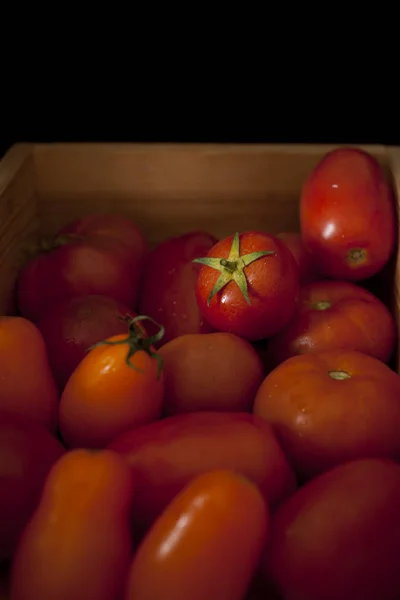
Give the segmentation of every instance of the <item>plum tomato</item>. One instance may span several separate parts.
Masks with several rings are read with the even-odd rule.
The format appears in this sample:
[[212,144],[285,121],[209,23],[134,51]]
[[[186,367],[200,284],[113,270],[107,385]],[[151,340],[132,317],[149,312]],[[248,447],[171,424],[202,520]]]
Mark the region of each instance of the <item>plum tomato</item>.
[[133,512],[135,516],[137,535],[141,535],[161,513],[172,499],[196,476],[207,471],[218,469],[233,470],[256,482],[271,508],[275,507],[296,489],[297,483],[292,470],[269,424],[259,418],[247,413],[201,412],[181,414],[165,418],[143,427],[137,428],[120,435],[107,446],[122,455],[133,471],[136,483],[136,490],[133,502]]
[[59,441],[48,431],[42,426],[25,417],[8,412],[0,411],[0,556],[0,560],[11,559],[17,544],[19,537],[35,509],[40,497],[43,485],[52,465],[64,454],[65,450]]
[[387,363],[393,354],[397,337],[396,323],[388,308],[376,297],[366,289],[350,282],[326,280],[312,283],[302,288],[293,318],[285,328],[268,341],[268,360],[272,368],[292,356],[305,353],[335,350],[358,350]]
[[172,501],[148,533],[138,548],[132,562],[128,578],[125,600],[242,600],[250,584],[267,540],[270,518],[268,507],[256,485],[242,476],[230,471],[214,471],[204,473],[193,480]]
[[53,375],[50,368],[45,342],[38,328],[27,319],[17,316],[0,316],[0,409],[23,415],[44,426],[52,432],[56,431],[59,396]]
[[312,255],[306,247],[303,241],[300,233],[294,232],[284,232],[277,234],[277,237],[283,241],[292,253],[295,259],[299,269],[300,286],[303,286],[317,280],[319,276],[314,263]]
[[249,342],[232,334],[224,333],[183,335],[167,343],[159,350],[164,366],[165,383],[164,414],[171,415],[184,412],[207,411],[251,411],[257,390],[264,378],[264,370],[259,356]]
[[282,363],[267,376],[257,392],[253,410],[255,414],[265,419],[273,428],[288,459],[302,480],[308,479],[341,463],[357,458],[379,457],[400,460],[400,377],[386,365],[377,359],[357,351],[339,350],[294,356]]
[[79,364],[70,377],[62,393],[59,410],[59,426],[62,437],[68,447],[102,448],[116,436],[129,429],[149,423],[161,416],[164,393],[164,375],[161,357],[155,351],[153,342],[163,336],[163,327],[159,325],[159,333],[155,336],[148,336],[140,325],[142,321],[150,319],[146,316],[137,316],[126,325],[126,333],[113,336],[94,345]]
[[400,544],[400,466],[390,460],[378,459],[366,459],[348,462],[321,475],[301,488],[278,508],[271,520],[271,532],[262,562],[262,568],[266,579],[272,581],[284,600],[397,600],[400,596],[400,573],[399,566]]
[[127,307],[113,299],[105,296],[95,295],[88,295],[62,301],[53,305],[39,321],[37,325],[45,341],[51,368],[60,392],[62,392],[70,376],[84,357],[90,347],[104,339],[126,332],[127,328],[127,320],[136,317],[135,313]]
[[272,336],[284,327],[290,320],[294,312],[300,287],[298,266],[291,252],[282,240],[270,234],[255,231],[236,233],[218,242],[211,248],[206,257],[193,260],[202,265],[197,279],[196,294],[198,305],[204,317],[216,330],[235,334],[250,341],[254,341]]
[[[139,310],[141,314],[145,314],[162,323],[165,329],[165,334],[159,345],[164,344],[182,335],[210,332],[214,330],[209,323],[205,321],[199,310],[196,299],[195,290],[198,273],[200,269],[199,265],[192,263],[193,259],[203,256],[218,240],[208,233],[199,231],[193,231],[184,235],[170,238],[157,245],[151,252],[146,262],[139,298]],[[153,331],[149,325],[148,331],[151,335]]]
[[23,532],[18,544],[12,565],[11,582],[11,600],[115,600],[122,597],[133,549],[130,532],[130,510],[134,487],[131,472],[115,453],[103,450],[95,452],[78,449],[67,453],[54,464],[45,482],[39,504]]
[[390,259],[396,243],[396,217],[393,193],[382,167],[374,157],[361,149],[348,147],[335,149],[325,155],[310,174],[303,186],[300,202],[300,215],[301,235],[321,275],[329,278],[358,281],[368,278],[380,271]]

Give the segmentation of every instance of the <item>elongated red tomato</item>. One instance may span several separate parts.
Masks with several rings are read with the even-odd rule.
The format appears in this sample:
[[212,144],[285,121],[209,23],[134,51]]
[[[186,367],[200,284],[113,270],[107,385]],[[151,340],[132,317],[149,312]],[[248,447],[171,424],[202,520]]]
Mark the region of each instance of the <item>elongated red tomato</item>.
[[11,600],[115,600],[121,597],[126,576],[128,572],[132,548],[129,527],[129,514],[134,487],[132,476],[129,470],[114,452],[106,451],[91,452],[83,450],[74,450],[63,456],[53,467],[46,481],[40,503],[23,533],[14,558],[11,582]]
[[358,148],[340,148],[328,153],[318,164],[304,184],[301,196],[300,211],[301,234],[306,245],[312,253],[313,259],[321,275],[332,278],[358,281],[370,277],[382,269],[389,259],[394,249],[396,234],[396,218],[394,200],[390,186],[381,166],[373,156]]
[[215,471],[203,474],[190,483],[170,504],[144,539],[133,560],[129,576],[125,600],[242,600],[256,570],[268,534],[269,516],[268,508],[256,486],[241,476],[228,471]]

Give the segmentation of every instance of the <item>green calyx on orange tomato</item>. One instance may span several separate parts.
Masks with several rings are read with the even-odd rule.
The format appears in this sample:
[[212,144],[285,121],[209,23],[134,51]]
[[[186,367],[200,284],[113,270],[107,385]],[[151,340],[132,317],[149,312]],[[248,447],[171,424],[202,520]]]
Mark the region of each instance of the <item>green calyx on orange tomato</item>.
[[[128,326],[128,337],[118,340],[103,340],[95,344],[88,349],[88,352],[96,347],[104,345],[120,345],[127,344],[129,349],[126,358],[126,363],[129,368],[141,372],[141,370],[132,363],[131,359],[134,354],[139,351],[143,351],[156,360],[158,364],[157,379],[160,377],[163,366],[163,362],[161,356],[157,353],[153,351],[152,346],[163,338],[165,332],[165,328],[150,317],[144,315],[140,315],[133,318],[127,317],[120,317],[121,320],[126,322]],[[137,325],[138,321],[149,320],[159,329],[157,333],[151,336],[146,336],[144,330]]]
[[246,255],[240,256],[239,232],[235,232],[232,244],[228,258],[217,258],[207,257],[194,259],[193,262],[208,266],[219,271],[220,275],[210,293],[207,302],[208,307],[212,299],[218,292],[230,282],[234,281],[238,286],[248,304],[251,304],[248,293],[247,280],[244,271],[245,268],[258,259],[264,256],[276,254],[275,252],[266,250],[262,251],[253,252]]

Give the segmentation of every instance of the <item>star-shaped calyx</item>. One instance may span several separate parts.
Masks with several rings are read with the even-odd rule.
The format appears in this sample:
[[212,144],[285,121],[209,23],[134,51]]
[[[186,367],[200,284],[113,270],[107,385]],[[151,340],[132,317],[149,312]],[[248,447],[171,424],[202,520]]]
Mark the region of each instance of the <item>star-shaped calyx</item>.
[[247,280],[244,271],[245,267],[262,257],[276,254],[276,252],[267,250],[254,252],[240,256],[239,233],[237,231],[234,235],[232,244],[228,258],[211,258],[207,257],[194,259],[193,262],[208,266],[215,269],[221,273],[209,295],[207,302],[208,306],[215,295],[230,282],[234,281],[238,286],[248,304],[251,304],[248,292]]

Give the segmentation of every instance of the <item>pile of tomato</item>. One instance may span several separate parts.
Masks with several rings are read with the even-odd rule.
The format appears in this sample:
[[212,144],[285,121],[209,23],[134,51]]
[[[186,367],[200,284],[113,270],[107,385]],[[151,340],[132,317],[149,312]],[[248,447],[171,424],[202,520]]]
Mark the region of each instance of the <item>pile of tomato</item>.
[[14,312],[0,317],[0,553],[6,598],[21,600],[400,600],[400,378],[394,369],[398,325],[387,301],[396,249],[397,220],[393,193],[385,172],[372,156],[355,148],[339,148],[323,157],[304,183],[299,200],[299,232],[270,233],[262,230],[232,233],[222,240],[199,230],[165,240],[153,249],[132,219],[122,215],[87,215],[67,225],[30,256],[17,275]]

